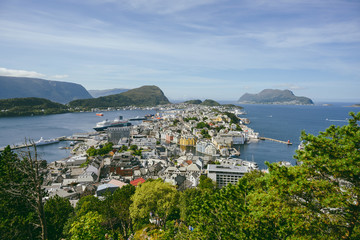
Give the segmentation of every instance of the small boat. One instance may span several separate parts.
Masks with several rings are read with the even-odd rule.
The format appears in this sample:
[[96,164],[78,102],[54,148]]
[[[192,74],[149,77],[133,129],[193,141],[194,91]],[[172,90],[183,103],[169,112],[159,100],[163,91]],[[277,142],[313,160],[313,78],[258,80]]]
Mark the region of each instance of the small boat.
[[96,116],[103,116],[103,113],[96,113]]
[[38,141],[37,141],[33,143],[37,146],[47,145],[57,143],[60,141],[57,139],[52,139],[44,140],[42,136]]

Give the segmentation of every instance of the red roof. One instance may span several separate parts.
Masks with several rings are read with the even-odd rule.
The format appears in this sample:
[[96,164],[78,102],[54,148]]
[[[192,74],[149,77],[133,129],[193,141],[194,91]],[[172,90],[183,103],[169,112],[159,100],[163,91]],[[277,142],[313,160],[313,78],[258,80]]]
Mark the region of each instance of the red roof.
[[145,182],[146,180],[142,178],[137,178],[139,179],[136,179],[132,181],[130,181],[130,184],[134,186],[138,186],[137,185]]

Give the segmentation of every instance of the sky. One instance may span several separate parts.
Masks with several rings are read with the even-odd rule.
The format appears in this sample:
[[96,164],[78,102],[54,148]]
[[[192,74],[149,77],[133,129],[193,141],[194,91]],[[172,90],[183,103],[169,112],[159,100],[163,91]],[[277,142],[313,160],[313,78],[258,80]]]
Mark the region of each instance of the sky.
[[97,90],[117,88],[135,88],[145,85],[155,85],[161,88],[170,100],[208,99],[236,101],[245,93],[257,93],[264,89],[288,89],[293,91],[295,95],[309,97],[315,101],[353,101],[360,102],[360,0],[354,0],[181,0],[0,0],[0,75],[43,78],[43,79],[78,83],[88,90]]

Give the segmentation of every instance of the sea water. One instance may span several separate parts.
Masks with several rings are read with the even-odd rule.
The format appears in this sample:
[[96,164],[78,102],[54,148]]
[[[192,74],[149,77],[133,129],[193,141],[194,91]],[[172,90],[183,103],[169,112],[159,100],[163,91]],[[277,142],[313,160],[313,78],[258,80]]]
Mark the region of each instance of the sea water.
[[[288,161],[293,164],[297,163],[293,157],[300,142],[300,134],[303,129],[307,133],[316,135],[333,124],[339,126],[346,125],[349,111],[358,112],[359,108],[347,107],[352,104],[342,103],[335,103],[330,106],[315,105],[311,106],[285,105],[242,105],[247,113],[244,117],[249,118],[251,122],[248,126],[259,132],[260,136],[286,141],[290,140],[293,145],[288,145],[276,142],[267,141],[258,141],[243,145],[240,148],[242,159],[257,162],[261,169],[266,168],[265,161],[271,162]],[[0,147],[23,143],[25,139],[36,141],[41,137],[48,139],[64,136],[70,136],[76,133],[90,132],[97,122],[107,119],[112,120],[121,115],[124,119],[129,118],[141,117],[150,113],[154,114],[156,111],[140,110],[126,110],[122,111],[111,111],[105,112],[103,117],[96,116],[95,112],[71,113],[42,116],[0,118]],[[58,148],[70,146],[68,142],[59,142],[61,143],[38,147],[41,157],[49,162],[62,159],[70,155],[70,150]]]
[[285,141],[291,140],[292,145],[269,141],[268,140],[262,141],[262,140],[241,146],[241,158],[249,161],[253,160],[258,163],[260,169],[266,168],[265,161],[271,162],[287,161],[294,165],[296,164],[296,160],[293,158],[300,142],[301,131],[315,135],[326,130],[331,125],[342,126],[348,124],[349,112],[359,112],[360,108],[350,107],[350,103],[333,103],[330,106],[321,104],[311,105],[242,105],[247,113],[244,117],[249,118],[251,122],[249,125],[254,131],[259,132],[260,136]]
[[[95,127],[96,123],[107,119],[111,121],[120,116],[126,119],[139,117],[143,117],[147,114],[153,114],[157,112],[150,110],[122,110],[120,111],[107,111],[103,112],[104,116],[97,116],[95,112],[88,112],[70,113],[41,116],[23,117],[16,117],[0,118],[0,147],[9,145],[11,146],[21,144],[27,141],[36,141],[43,137],[43,139],[51,139],[66,136],[71,136],[75,133],[79,133],[94,132],[93,127]],[[51,162],[65,158],[70,156],[70,150],[66,149],[59,149],[62,147],[69,147],[70,142],[60,142],[55,144],[40,146],[36,147],[41,158]],[[140,121],[134,121],[135,124]]]

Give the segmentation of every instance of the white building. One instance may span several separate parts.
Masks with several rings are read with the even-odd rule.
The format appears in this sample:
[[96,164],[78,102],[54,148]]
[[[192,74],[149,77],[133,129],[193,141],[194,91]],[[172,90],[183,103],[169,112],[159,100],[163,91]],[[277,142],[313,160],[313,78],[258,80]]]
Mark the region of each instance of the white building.
[[232,184],[236,184],[240,178],[244,176],[245,173],[249,172],[249,168],[245,166],[220,165],[209,164],[207,169],[208,173],[207,174],[209,178],[216,182],[218,188],[221,188],[225,186],[230,183]]

